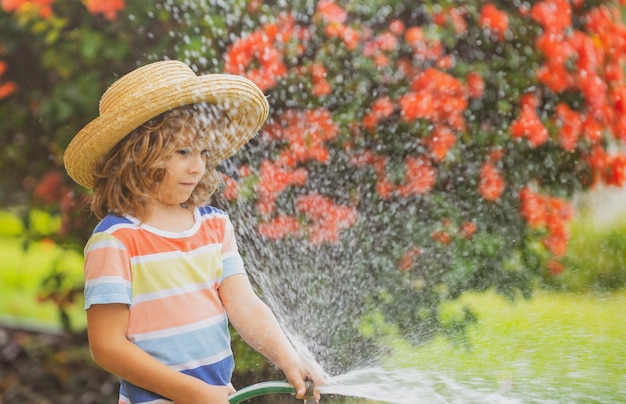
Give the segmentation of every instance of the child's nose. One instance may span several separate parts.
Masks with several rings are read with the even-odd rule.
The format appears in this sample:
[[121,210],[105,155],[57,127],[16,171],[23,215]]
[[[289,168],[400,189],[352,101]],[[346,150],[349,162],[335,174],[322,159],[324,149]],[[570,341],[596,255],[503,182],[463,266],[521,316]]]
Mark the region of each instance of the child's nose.
[[194,173],[195,174],[200,173],[204,171],[206,167],[206,160],[204,156],[200,153],[198,153],[194,155],[189,168],[190,172]]

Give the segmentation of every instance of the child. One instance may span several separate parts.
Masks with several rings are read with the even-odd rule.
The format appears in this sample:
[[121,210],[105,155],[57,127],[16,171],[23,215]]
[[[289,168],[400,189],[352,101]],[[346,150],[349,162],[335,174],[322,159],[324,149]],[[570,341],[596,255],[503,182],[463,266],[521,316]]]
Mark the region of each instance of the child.
[[106,91],[100,102],[100,115],[79,132],[69,145],[64,155],[66,170],[76,182],[93,191],[92,210],[101,219],[85,248],[85,303],[89,341],[93,357],[100,366],[121,377],[120,403],[228,403],[228,395],[233,392],[230,380],[234,365],[228,329],[229,321],[245,341],[282,369],[301,399],[305,394],[305,379],[310,378],[316,386],[315,397],[319,401],[318,387],[325,382],[320,368],[302,359],[289,342],[271,311],[255,294],[245,273],[235,240],[233,228],[226,213],[206,204],[219,182],[214,167],[247,142],[262,126],[268,114],[268,104],[263,94],[253,83],[241,77],[228,75],[196,75],[186,64],[175,61],[151,63],[124,76]]

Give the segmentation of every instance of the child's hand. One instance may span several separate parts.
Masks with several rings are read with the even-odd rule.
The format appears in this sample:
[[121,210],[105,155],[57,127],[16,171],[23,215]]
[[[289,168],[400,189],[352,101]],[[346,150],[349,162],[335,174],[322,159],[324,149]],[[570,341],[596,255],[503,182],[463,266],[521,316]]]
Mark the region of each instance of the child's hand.
[[[297,370],[291,374],[284,371],[289,380],[296,390],[296,398],[301,399],[308,399],[313,398],[319,402],[321,395],[320,397],[319,387],[325,383],[324,373],[318,364],[309,362],[301,358],[298,366],[293,369]],[[314,391],[311,398],[310,391],[307,391],[307,381],[313,382]]]

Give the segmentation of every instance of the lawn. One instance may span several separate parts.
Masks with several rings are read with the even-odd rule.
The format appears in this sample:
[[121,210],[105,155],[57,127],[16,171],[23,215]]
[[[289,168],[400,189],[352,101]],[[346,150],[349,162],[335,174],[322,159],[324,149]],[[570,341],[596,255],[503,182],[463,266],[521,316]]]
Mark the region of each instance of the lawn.
[[455,343],[441,336],[419,349],[400,340],[395,343],[396,350],[390,365],[444,374],[477,387],[490,389],[507,397],[517,397],[526,402],[614,403],[622,402],[626,396],[626,323],[623,318],[626,311],[626,292],[607,294],[568,294],[540,291],[530,300],[522,299],[512,303],[493,293],[469,294],[442,310],[450,315],[466,304],[478,313],[479,323],[470,326],[467,345]]

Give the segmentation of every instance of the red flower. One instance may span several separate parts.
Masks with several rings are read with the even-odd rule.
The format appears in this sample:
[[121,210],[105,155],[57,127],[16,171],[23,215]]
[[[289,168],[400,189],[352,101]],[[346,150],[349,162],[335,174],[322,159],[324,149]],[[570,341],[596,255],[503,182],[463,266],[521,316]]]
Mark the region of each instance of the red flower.
[[247,7],[247,12],[251,14],[254,14],[258,12],[263,4],[263,0],[249,0]]
[[616,114],[616,117],[614,127],[614,131],[615,135],[623,141],[626,141],[626,85],[622,84],[622,85],[613,89],[611,93],[611,97],[612,107]]
[[386,171],[389,157],[377,155],[372,152],[364,152],[354,157],[351,162],[358,167],[372,167],[375,172],[377,177],[376,186],[377,192],[381,198],[386,199],[390,197],[396,192],[401,196],[406,197],[418,194],[424,194],[430,191],[436,182],[436,170],[429,161],[429,160],[423,157],[407,157],[405,160],[405,182],[399,186],[389,180]]
[[372,105],[370,110],[363,119],[363,124],[365,128],[371,131],[374,131],[379,121],[383,119],[387,118],[392,115],[395,110],[395,106],[391,100],[388,96],[383,96],[385,97],[378,98]]
[[601,140],[602,136],[603,127],[601,123],[596,120],[592,115],[586,115],[582,120],[582,132],[585,137],[593,144],[597,144]]
[[59,202],[63,193],[66,189],[62,175],[57,171],[50,170],[46,172],[35,188],[33,194],[36,198],[45,203],[51,205]]
[[538,69],[536,73],[538,80],[547,86],[557,94],[575,86],[576,82],[575,75],[566,68],[566,63],[577,57],[576,50],[563,34],[556,34],[552,32],[547,32],[537,38],[536,43],[537,47],[541,50],[546,60],[543,66]]
[[407,43],[415,49],[422,46],[424,42],[424,33],[422,28],[418,26],[412,26],[405,31],[404,38]]
[[374,40],[374,44],[376,45],[376,49],[386,52],[392,51],[397,49],[399,45],[399,41],[395,35],[389,32],[384,32],[376,37]]
[[312,90],[313,95],[318,96],[322,96],[330,94],[332,91],[330,84],[326,79],[327,75],[327,71],[324,65],[320,63],[314,63],[311,67],[311,74],[313,87]]
[[396,186],[385,176],[379,176],[376,183],[376,191],[379,196],[383,199],[387,200],[392,196],[394,191],[396,190]]
[[533,192],[528,187],[524,187],[520,193],[520,201],[521,203],[520,212],[527,221],[531,228],[536,228],[545,227],[547,231],[547,235],[543,237],[542,242],[545,247],[553,256],[560,257],[565,255],[569,238],[568,222],[574,215],[574,210],[572,206],[562,199],[547,196],[543,196]]
[[296,203],[298,211],[305,214],[309,220],[309,241],[313,244],[320,244],[326,242],[335,243],[339,241],[339,237],[341,230],[352,227],[358,220],[358,215],[357,211],[354,207],[337,205],[331,198],[315,193],[299,197]]
[[0,100],[6,99],[17,91],[18,87],[17,83],[13,82],[14,81],[10,81],[5,83],[0,84]]
[[413,246],[406,251],[403,255],[399,263],[399,269],[403,272],[409,271],[413,266],[417,257],[421,254],[421,248],[417,246]]
[[269,123],[265,128],[264,135],[280,140],[286,140],[289,144],[282,152],[277,160],[277,164],[293,167],[298,163],[313,160],[321,162],[326,162],[330,156],[324,144],[335,138],[339,130],[332,120],[332,115],[327,109],[302,111],[288,110],[273,122]]
[[591,168],[592,173],[593,177],[593,184],[605,181],[605,172],[608,166],[610,158],[603,148],[600,146],[594,146],[591,150],[587,157],[587,160]]
[[346,11],[340,6],[336,4],[334,0],[320,0],[317,5],[316,13],[322,17],[326,22],[331,23],[338,23],[342,24],[346,22],[348,15]]
[[460,233],[464,238],[469,239],[474,235],[477,229],[477,227],[475,223],[471,221],[467,221],[462,224],[460,231]]
[[[0,84],[0,101],[7,98],[16,92],[18,88],[18,84],[13,81],[7,81],[7,82]],[[0,60],[0,77],[2,77],[7,70],[8,66],[7,62]]]
[[49,18],[53,15],[52,6],[54,0],[2,0],[0,3],[1,8],[8,13],[14,12],[18,12],[28,9],[37,11],[40,17],[45,19]]
[[493,162],[495,162],[494,163],[499,161],[504,157],[505,153],[503,148],[499,147],[493,147],[489,152],[488,157],[488,161]]
[[404,34],[406,28],[404,23],[403,21],[398,19],[395,19],[390,22],[389,27],[390,32],[394,34],[399,36]]
[[334,0],[322,0],[317,4],[316,15],[319,16],[327,24],[324,31],[326,35],[332,38],[341,38],[348,50],[355,50],[358,44],[360,37],[359,33],[344,24],[347,20],[348,14],[342,7],[336,4]]
[[611,157],[608,163],[608,168],[605,180],[608,185],[612,185],[614,186],[621,187],[626,184],[626,155],[622,154],[619,154]]
[[258,231],[263,236],[270,239],[282,239],[290,235],[294,235],[299,236],[301,230],[299,221],[296,217],[292,216],[283,215],[272,218],[271,220],[260,223]]
[[222,180],[224,181],[225,186],[223,192],[225,198],[230,201],[235,200],[239,197],[240,193],[240,188],[239,184],[236,180],[229,176],[221,173]]
[[436,182],[436,170],[428,160],[422,157],[410,157],[405,158],[406,171],[405,172],[405,184],[399,187],[398,190],[400,195],[406,197],[412,195],[424,194],[430,192]]
[[607,109],[608,101],[608,90],[606,82],[596,73],[589,73],[582,71],[578,76],[578,86],[584,95],[587,102],[589,111],[593,114],[601,116],[605,115],[605,110]]
[[303,185],[307,182],[308,175],[307,171],[303,169],[294,170],[281,168],[274,163],[266,160],[262,164],[257,187],[258,195],[257,210],[263,215],[268,215],[274,211],[276,200],[279,194],[291,185]]
[[575,31],[569,40],[571,47],[575,50],[577,58],[577,66],[579,71],[590,72],[596,72],[601,66],[601,61],[604,57],[602,50],[595,43],[593,39],[584,33],[579,31]]
[[466,77],[466,85],[468,96],[473,99],[478,99],[482,97],[485,89],[485,82],[482,76],[475,72],[470,72]]
[[549,134],[547,129],[538,117],[536,109],[537,108],[538,100],[534,95],[529,95],[522,97],[521,104],[521,109],[519,117],[512,122],[510,127],[511,135],[516,138],[526,137],[531,145],[533,147],[537,147],[545,143],[549,139]]
[[530,12],[531,17],[541,25],[545,31],[561,32],[571,26],[572,22],[571,20],[572,12],[570,4],[568,0],[544,0],[534,4]]
[[106,20],[112,21],[116,19],[119,12],[125,8],[125,0],[86,0],[85,5],[88,11],[92,14],[102,14]]
[[480,174],[479,191],[483,198],[489,201],[495,201],[501,197],[506,185],[505,181],[493,163],[489,161],[483,164]]
[[[275,86],[278,79],[287,73],[287,69],[283,62],[283,53],[276,47],[290,38],[294,23],[289,17],[282,17],[279,24],[268,24],[245,37],[237,40],[226,50],[224,71],[227,73],[243,75],[258,85],[261,90],[266,90]],[[248,68],[256,63],[260,66],[257,68]]]
[[436,161],[441,161],[445,159],[449,151],[454,145],[457,139],[452,130],[447,127],[439,125],[435,127],[431,135],[425,142],[430,151],[432,159]]
[[467,31],[467,24],[464,17],[465,13],[463,7],[450,7],[438,12],[433,14],[432,18],[434,23],[445,28],[447,25],[451,25],[456,35],[461,35]]
[[573,76],[566,70],[565,66],[561,64],[548,63],[539,68],[536,72],[537,79],[544,84],[554,92],[559,93],[571,88],[575,82]]
[[587,30],[591,33],[597,46],[604,50],[604,53],[615,62],[619,60],[621,55],[626,54],[626,27],[623,22],[618,8],[602,6],[592,8],[585,16],[585,25]]
[[444,245],[449,245],[452,240],[451,236],[447,231],[441,230],[439,230],[432,233],[431,238],[435,241],[440,243]]
[[403,118],[408,122],[418,119],[426,119],[438,123],[443,123],[455,130],[462,130],[465,126],[464,113],[467,107],[467,95],[464,86],[457,78],[433,68],[429,68],[413,79],[411,83],[411,90],[399,99],[399,103]]
[[408,92],[398,100],[402,113],[402,117],[407,121],[412,121],[416,119],[430,119],[434,117],[433,98],[430,94],[425,94],[421,95],[415,92]]
[[524,187],[520,192],[520,214],[527,222],[531,228],[539,228],[545,224],[546,207],[544,199],[539,194],[534,192],[529,187]]
[[555,259],[549,259],[547,263],[546,264],[547,268],[551,275],[556,276],[560,275],[564,271],[564,267],[562,263],[561,263]]
[[558,136],[559,143],[564,150],[570,152],[576,148],[577,142],[582,129],[582,121],[580,113],[571,109],[566,103],[559,103],[556,108],[556,124],[559,129]]
[[484,4],[481,9],[481,14],[479,20],[479,24],[490,31],[502,41],[505,39],[505,35],[509,28],[509,24],[508,15],[504,12],[498,9],[491,3]]

